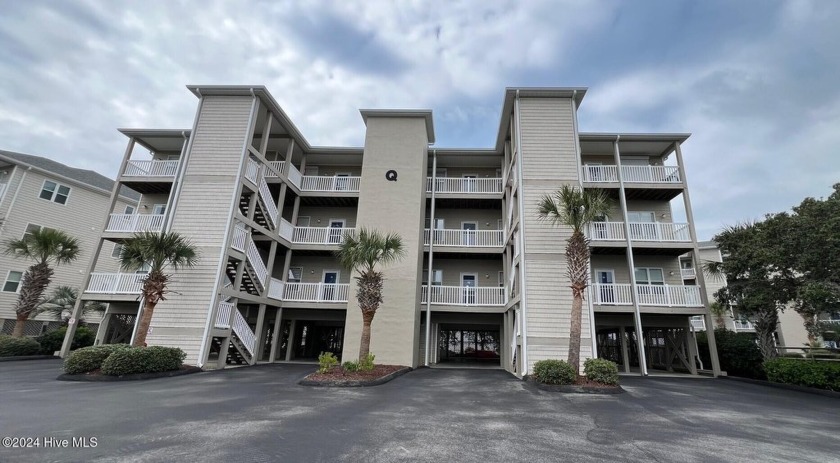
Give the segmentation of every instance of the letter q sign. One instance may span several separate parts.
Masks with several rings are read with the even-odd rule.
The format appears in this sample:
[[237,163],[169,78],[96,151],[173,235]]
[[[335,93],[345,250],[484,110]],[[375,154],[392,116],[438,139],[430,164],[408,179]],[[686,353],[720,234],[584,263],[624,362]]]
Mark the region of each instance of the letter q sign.
[[388,170],[385,174],[386,181],[387,180],[396,182],[397,180],[398,175],[396,170]]

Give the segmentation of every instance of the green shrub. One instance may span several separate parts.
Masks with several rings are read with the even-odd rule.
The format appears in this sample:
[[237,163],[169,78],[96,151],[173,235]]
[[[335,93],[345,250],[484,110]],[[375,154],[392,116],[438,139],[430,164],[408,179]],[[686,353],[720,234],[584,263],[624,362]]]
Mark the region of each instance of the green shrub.
[[359,364],[358,362],[350,361],[345,361],[342,366],[345,371],[350,372],[355,372],[359,371]]
[[17,338],[6,335],[0,335],[0,357],[22,356],[35,355],[39,354],[41,347],[39,343],[34,339],[23,337]]
[[366,357],[359,362],[359,371],[373,371],[375,364],[374,366],[375,355],[369,352]]
[[104,361],[114,352],[120,350],[126,350],[130,347],[125,344],[108,344],[106,345],[92,346],[79,349],[71,353],[64,363],[64,369],[66,374],[80,374],[89,372],[101,368]]
[[840,391],[840,363],[828,361],[800,360],[785,358],[776,358],[763,363],[769,381],[811,387],[836,391]]
[[177,370],[181,367],[186,356],[182,349],[158,346],[140,347],[117,350],[105,359],[101,367],[102,374],[112,376],[119,376],[131,374],[163,372]]
[[[715,329],[715,337],[721,369],[726,371],[728,375],[758,379],[762,379],[766,377],[762,366],[763,362],[763,357],[755,341],[755,333],[738,333],[723,329]],[[706,368],[711,368],[711,363],[706,332],[698,332],[697,337],[698,347],[701,360]]]
[[619,381],[618,370],[617,364],[609,360],[596,358],[589,358],[584,363],[584,372],[589,380],[604,384],[613,385],[618,385]]
[[543,360],[535,363],[533,372],[536,379],[540,382],[547,384],[572,384],[575,380],[575,372],[573,367],[565,361],[561,360]]
[[330,352],[322,352],[318,358],[319,364],[319,368],[318,372],[323,374],[328,372],[334,367],[339,364],[338,360],[334,354]]
[[[37,338],[41,346],[41,354],[51,355],[55,352],[61,349],[65,335],[68,327],[64,326],[55,330],[45,333]],[[85,326],[79,326],[76,330],[73,341],[71,345],[71,350],[75,350],[93,345],[95,340],[96,334],[93,330]]]

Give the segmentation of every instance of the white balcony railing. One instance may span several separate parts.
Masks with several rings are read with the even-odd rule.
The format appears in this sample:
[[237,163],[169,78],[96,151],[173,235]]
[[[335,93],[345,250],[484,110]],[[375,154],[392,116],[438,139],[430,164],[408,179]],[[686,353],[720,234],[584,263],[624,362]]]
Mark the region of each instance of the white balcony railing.
[[111,214],[107,225],[105,231],[110,232],[146,232],[144,231],[158,232],[162,230],[164,218],[164,214]]
[[230,329],[231,315],[232,311],[235,310],[235,306],[232,302],[220,301],[214,326],[221,329]]
[[264,179],[260,179],[259,184],[259,195],[265,208],[265,214],[269,223],[273,227],[277,225],[278,211],[277,206],[272,196],[268,185]]
[[[477,306],[501,306],[505,305],[507,301],[505,287],[477,287],[455,286],[445,286],[431,285],[431,304],[442,305]],[[430,290],[428,285],[422,285],[422,298],[421,302],[426,303],[428,300]]]
[[[690,242],[691,240],[689,228],[687,223],[653,222],[631,222],[629,225],[631,239],[635,241],[676,242]],[[606,241],[625,240],[624,222],[593,222],[589,224],[589,239],[593,241]]]
[[232,309],[233,314],[232,327],[234,332],[249,354],[253,356],[256,345],[256,336],[239,310],[234,307]]
[[123,176],[130,177],[174,177],[179,161],[177,160],[128,160]]
[[690,268],[681,268],[681,275],[682,279],[695,279],[696,277],[696,272],[694,268]]
[[[622,167],[622,178],[625,183],[657,183],[676,184],[681,183],[678,166],[640,166],[626,165]],[[613,165],[586,165],[583,169],[584,182],[611,182],[615,183],[619,182],[617,166]]]
[[92,273],[86,292],[90,293],[105,294],[140,294],[146,274],[140,273]]
[[247,241],[248,236],[248,232],[244,224],[237,222],[234,226],[233,233],[231,241],[231,246],[232,248],[244,253]]
[[302,191],[315,192],[359,192],[360,186],[360,176],[303,176],[299,189]]
[[246,254],[247,260],[249,262],[261,285],[265,287],[267,275],[267,270],[264,262],[262,259],[256,246],[252,240],[248,239]]
[[746,320],[734,320],[734,325],[735,331],[754,331],[755,329],[754,325],[750,321]]
[[[282,172],[285,164],[285,161],[268,161],[267,164],[273,167],[279,171]],[[267,177],[276,177],[278,176],[274,174],[274,172],[270,170],[266,170],[265,175]]]
[[299,170],[293,165],[289,165],[289,169],[288,176],[289,181],[299,189],[301,188],[302,176]]
[[467,178],[445,177],[438,177],[434,179],[427,177],[427,192],[431,192],[433,182],[436,186],[436,192],[441,193],[454,193],[485,194],[502,193],[502,178]]
[[441,246],[481,247],[500,247],[504,245],[503,238],[504,234],[504,230],[470,230],[448,229],[435,229],[433,233],[430,229],[425,229],[425,245],[429,245],[431,236],[434,235],[434,246]]
[[260,163],[250,157],[246,162],[245,173],[245,177],[252,183],[256,186],[259,178]]
[[[669,307],[702,307],[699,286],[683,285],[644,285],[637,285],[636,293],[639,305]],[[632,305],[631,290],[631,284],[603,284],[597,283],[592,285],[593,303],[607,305]]]
[[283,287],[283,291],[282,300],[287,301],[316,302],[347,302],[348,296],[349,284],[343,284],[337,283],[333,284],[327,283],[306,283],[286,282]]
[[705,331],[706,328],[705,319],[703,316],[693,316],[695,317],[691,317],[690,321],[692,326],[695,331]]
[[292,242],[302,244],[332,244],[337,245],[342,243],[346,234],[350,234],[355,233],[355,228],[323,227],[294,227]]

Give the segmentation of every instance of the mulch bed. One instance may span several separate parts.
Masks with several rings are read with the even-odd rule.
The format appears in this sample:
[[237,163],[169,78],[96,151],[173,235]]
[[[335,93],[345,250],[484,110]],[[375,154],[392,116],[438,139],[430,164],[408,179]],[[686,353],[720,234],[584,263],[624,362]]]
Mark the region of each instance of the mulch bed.
[[375,365],[372,371],[365,371],[349,372],[340,366],[335,367],[328,372],[323,374],[316,372],[309,375],[298,383],[307,386],[348,387],[355,387],[374,386],[383,384],[410,371],[410,367],[398,365]]
[[539,389],[553,392],[574,393],[597,394],[619,394],[625,392],[620,385],[609,385],[592,381],[583,376],[578,376],[575,382],[569,385],[558,385],[542,383],[533,378],[529,377]]
[[201,372],[204,371],[199,367],[187,365],[182,365],[178,370],[150,373],[142,373],[119,376],[111,376],[102,374],[99,369],[86,373],[73,375],[67,374],[63,374],[57,377],[56,380],[67,381],[103,382],[145,380],[158,378],[178,376]]

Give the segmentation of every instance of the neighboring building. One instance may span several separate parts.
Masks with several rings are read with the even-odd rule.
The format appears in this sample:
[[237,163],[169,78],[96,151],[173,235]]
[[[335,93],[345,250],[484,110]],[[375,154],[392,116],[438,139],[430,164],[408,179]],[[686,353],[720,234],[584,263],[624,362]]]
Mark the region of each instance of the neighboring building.
[[[102,211],[108,209],[114,185],[113,181],[93,171],[74,168],[42,157],[0,150],[0,242],[4,243],[8,240],[22,238],[27,232],[44,227],[62,230],[80,241],[80,254],[75,262],[58,266],[47,292],[60,285],[81,289],[86,278],[83,270],[96,249],[102,228]],[[16,322],[14,306],[17,299],[22,275],[33,262],[25,259],[15,258],[0,252],[0,276],[3,280],[0,290],[0,329],[3,334],[10,334]],[[42,315],[27,321],[24,334],[34,336],[61,324],[51,316]],[[116,203],[124,210],[136,206],[138,195],[126,190]],[[109,271],[119,271],[118,262],[109,256],[98,262],[98,266]],[[94,325],[99,324],[99,316],[89,317],[86,321]]]
[[[121,129],[130,140],[116,181],[144,195],[137,215],[127,219],[119,207],[113,208],[100,242],[105,253],[136,230],[170,230],[187,236],[201,252],[198,266],[174,273],[170,293],[156,308],[146,342],[184,348],[189,363],[220,368],[227,363],[315,359],[324,350],[353,359],[358,353],[361,323],[351,272],[339,266],[333,254],[345,235],[363,226],[401,234],[407,251],[404,260],[385,268],[384,302],[373,321],[371,350],[379,363],[415,365],[470,361],[498,365],[520,376],[538,360],[567,357],[572,296],[566,280],[564,247],[571,230],[537,220],[539,198],[565,184],[608,190],[616,208],[587,231],[592,244],[592,285],[584,309],[582,358],[599,355],[618,361],[627,371],[638,366],[696,372],[689,317],[708,314],[703,286],[683,285],[678,255],[698,251],[680,148],[688,134],[578,133],[577,113],[585,88],[506,89],[495,146],[485,149],[436,149],[431,110],[361,110],[367,128],[364,147],[312,147],[263,86],[189,86],[200,102],[192,130]],[[92,265],[83,298],[111,302],[109,314],[99,332],[99,342],[118,341],[109,325],[119,323],[122,335],[137,319],[140,278]],[[674,224],[670,200],[683,200],[690,222]],[[137,146],[150,150],[151,156],[138,154]],[[677,163],[664,165],[671,154]]]
[[[808,340],[802,317],[791,307],[780,312],[776,333],[779,345],[785,347],[799,348],[808,345]],[[699,259],[700,265],[695,265],[691,255],[687,254],[680,257],[681,271],[685,284],[695,284],[697,272],[703,272],[703,265],[707,262],[723,262],[723,257],[715,241],[704,241],[699,243]],[[737,309],[732,309],[724,318],[725,328],[732,331],[741,332],[756,332],[753,324],[748,317],[742,317],[737,313]],[[715,292],[726,286],[726,279],[722,276],[706,275],[706,284],[707,298],[712,303],[715,299]],[[706,321],[699,317],[692,318],[692,324],[696,330],[701,331],[706,329]]]

